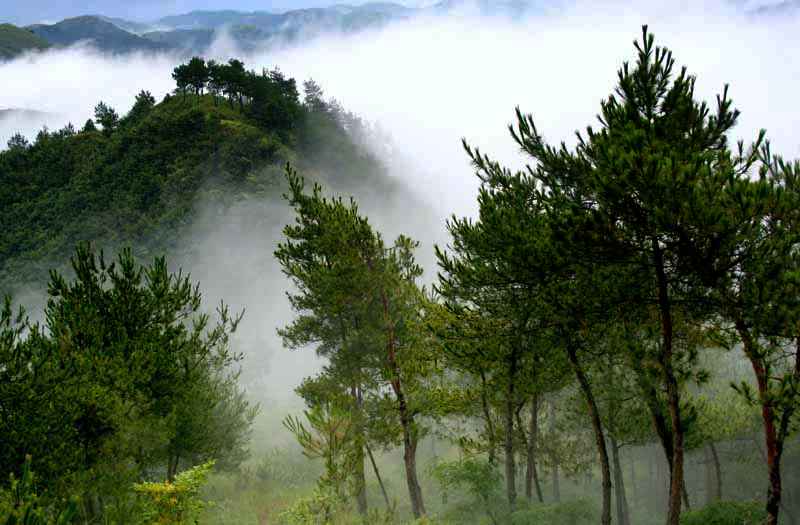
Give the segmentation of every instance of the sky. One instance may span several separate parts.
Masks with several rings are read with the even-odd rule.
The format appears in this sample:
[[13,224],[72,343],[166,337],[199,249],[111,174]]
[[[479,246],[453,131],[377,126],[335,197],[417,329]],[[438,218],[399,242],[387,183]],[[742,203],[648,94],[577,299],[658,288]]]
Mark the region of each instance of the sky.
[[[163,16],[180,14],[195,10],[222,10],[226,9],[246,11],[274,11],[281,12],[294,9],[313,7],[324,7],[337,4],[366,4],[370,0],[237,0],[233,1],[219,0],[67,0],[60,1],[46,0],[1,0],[0,5],[0,23],[7,22],[22,25],[37,23],[53,23],[69,17],[92,14],[123,18],[136,21],[153,21]],[[747,9],[760,6],[780,3],[787,0],[729,0],[730,3],[740,4]],[[419,7],[434,4],[437,0],[371,0],[375,1],[389,1],[411,7]],[[550,0],[541,0],[542,4]]]
[[[282,11],[310,7],[321,7],[344,3],[361,4],[364,0],[354,0],[350,2],[339,0],[238,0],[233,2],[221,0],[68,0],[61,1],[44,0],[1,0],[0,5],[0,22],[7,22],[22,25],[44,22],[54,22],[69,17],[90,14],[118,17],[139,21],[151,21],[167,15],[179,14],[195,10],[214,10],[231,9],[247,11]],[[423,0],[398,0],[397,3],[409,6],[416,6],[430,3]]]

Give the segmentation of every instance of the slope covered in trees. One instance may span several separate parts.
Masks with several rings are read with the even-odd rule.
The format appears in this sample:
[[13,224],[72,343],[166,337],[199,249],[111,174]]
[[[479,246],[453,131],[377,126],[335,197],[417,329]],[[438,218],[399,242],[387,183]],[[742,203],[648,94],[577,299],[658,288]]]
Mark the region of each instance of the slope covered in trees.
[[12,138],[6,151],[0,152],[0,221],[6,226],[0,234],[0,289],[9,289],[10,284],[33,280],[41,281],[53,261],[64,261],[78,241],[91,241],[110,247],[133,243],[143,255],[170,250],[191,222],[197,203],[205,196],[222,205],[253,195],[280,197],[282,165],[290,160],[307,170],[323,170],[331,180],[358,186],[367,184],[390,191],[399,188],[384,176],[382,166],[353,140],[360,121],[320,99],[321,90],[311,82],[312,98],[302,102],[295,81],[284,77],[278,70],[255,74],[238,61],[212,66],[213,76],[200,58],[176,68],[177,92],[158,104],[149,93],[141,92],[129,113],[122,116],[104,103],[97,104],[95,119],[78,128],[71,125],[57,131],[42,130],[31,142],[20,136]]

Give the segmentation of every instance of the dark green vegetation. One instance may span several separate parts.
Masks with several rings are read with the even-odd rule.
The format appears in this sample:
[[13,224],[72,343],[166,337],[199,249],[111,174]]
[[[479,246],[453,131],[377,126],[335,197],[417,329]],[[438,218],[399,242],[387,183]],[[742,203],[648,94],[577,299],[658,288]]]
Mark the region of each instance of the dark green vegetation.
[[[0,467],[13,478],[0,497],[3,518],[28,505],[50,522],[75,512],[80,523],[190,522],[315,524],[416,523],[666,525],[796,523],[800,465],[797,435],[800,413],[800,259],[800,162],[788,163],[772,152],[763,132],[750,145],[728,143],[739,116],[725,90],[711,107],[695,99],[694,80],[644,28],[633,63],[621,66],[616,90],[601,103],[599,126],[578,135],[576,146],[546,144],[532,118],[519,111],[510,136],[531,162],[525,171],[511,171],[465,143],[480,182],[477,217],[447,220],[450,243],[437,249],[438,275],[432,287],[423,286],[415,241],[401,234],[388,241],[355,200],[326,195],[311,158],[331,172],[325,183],[337,188],[389,184],[345,130],[365,132],[358,120],[323,100],[320,86],[307,81],[302,104],[295,83],[277,71],[249,72],[237,59],[222,64],[195,58],[175,68],[176,93],[160,104],[144,92],[124,118],[102,102],[84,129],[44,133],[32,144],[17,136],[0,157],[5,223],[14,224],[2,243],[6,283],[36,277],[35,261],[60,258],[78,240],[137,246],[137,253],[170,251],[207,187],[222,203],[239,195],[270,201],[280,191],[291,209],[272,261],[285,274],[292,316],[277,330],[286,348],[318,355],[323,365],[295,389],[306,409],[289,417],[266,405],[296,442],[295,448],[274,450],[250,465],[244,462],[254,413],[237,381],[239,358],[231,338],[240,321],[221,304],[215,317],[204,315],[198,288],[159,258],[144,268],[124,249],[113,266],[83,244],[73,256],[70,280],[52,272],[42,324],[29,323],[6,303],[0,322]],[[217,472],[205,494],[221,507],[202,509],[200,488],[212,467]],[[266,448],[279,439],[272,428]],[[31,468],[40,482],[33,491]]]
[[756,502],[716,502],[700,510],[686,513],[681,518],[681,525],[759,525],[765,523],[767,516],[762,505]]
[[46,49],[49,45],[48,41],[39,37],[32,31],[17,27],[11,24],[0,24],[0,60],[12,58],[26,51],[33,50],[41,50]]
[[201,312],[201,297],[197,287],[181,274],[169,274],[163,258],[144,268],[136,264],[130,252],[125,250],[113,264],[85,248],[79,248],[71,262],[75,279],[69,282],[56,272],[51,275],[44,324],[31,324],[22,312],[14,313],[8,300],[0,311],[0,398],[2,402],[0,462],[5,473],[21,471],[24,484],[31,466],[22,467],[26,456],[30,457],[40,486],[47,487],[48,505],[59,507],[58,494],[80,494],[82,502],[79,512],[83,521],[91,522],[103,517],[117,523],[140,512],[129,495],[131,483],[156,472],[172,481],[179,471],[215,457],[225,469],[236,468],[246,456],[250,427],[256,411],[242,396],[233,366],[242,358],[230,349],[229,340],[241,316],[231,316],[224,305],[218,306],[216,320]]

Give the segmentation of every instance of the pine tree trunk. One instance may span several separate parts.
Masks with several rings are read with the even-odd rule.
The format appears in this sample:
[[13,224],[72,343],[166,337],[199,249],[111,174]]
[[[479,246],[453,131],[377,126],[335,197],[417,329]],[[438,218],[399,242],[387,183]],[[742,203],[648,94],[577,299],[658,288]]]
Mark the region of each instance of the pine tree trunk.
[[614,485],[616,505],[617,515],[617,523],[620,525],[630,525],[629,512],[628,504],[625,489],[623,474],[620,462],[619,453],[619,445],[614,437],[610,435],[610,441],[612,453],[612,457],[614,468]]
[[714,501],[722,501],[722,476],[721,465],[715,444],[711,442],[708,447],[711,454],[715,482],[713,495]]
[[715,485],[713,466],[713,460],[711,456],[710,445],[706,445],[704,448],[705,481],[705,504],[709,505],[715,501],[715,494],[714,483]]
[[515,390],[514,385],[516,377],[517,367],[517,359],[516,352],[512,351],[510,358],[509,367],[504,419],[505,443],[504,441],[505,467],[506,489],[508,502],[511,509],[515,509],[516,497],[516,469],[514,453],[514,424],[515,402]]
[[413,420],[409,415],[401,389],[398,395],[398,400],[401,406],[400,410],[401,416],[401,424],[403,428],[404,456],[404,461],[406,477],[413,514],[418,519],[426,514],[423,498],[417,475],[416,456],[417,441],[413,431]]
[[540,403],[538,395],[534,395],[531,401],[531,410],[526,448],[526,485],[525,489],[526,497],[529,502],[533,501],[533,491],[535,487],[538,502],[543,503],[543,497],[536,462],[536,449],[538,438],[538,416]]
[[[553,451],[551,456],[552,468],[552,477],[553,495],[555,503],[560,503],[561,499],[560,489],[559,468],[558,458],[555,452]],[[551,429],[555,429],[556,422],[555,403],[551,401],[550,406]]]
[[487,397],[487,389],[485,373],[482,369],[480,373],[481,379],[481,394],[482,408],[485,420],[486,428],[489,437],[488,450],[488,458],[491,465],[496,465],[496,456],[495,431],[494,424],[490,410]]
[[359,514],[366,515],[368,510],[368,505],[366,495],[365,468],[364,440],[363,436],[357,440],[360,446],[357,445],[356,454],[356,470],[355,474],[356,486],[356,501]]
[[768,476],[769,481],[766,506],[767,516],[767,525],[777,525],[780,508],[781,496],[780,450],[777,429],[775,425],[775,416],[772,403],[769,399],[768,371],[757,351],[756,346],[749,329],[741,318],[735,321],[737,331],[742,341],[744,352],[750,361],[756,377],[762,411],[762,417],[765,436]]
[[397,361],[396,340],[394,325],[389,312],[389,301],[387,295],[384,291],[381,295],[387,332],[387,361],[392,374],[391,385],[397,400],[400,419],[403,432],[404,454],[404,461],[406,477],[413,514],[418,519],[426,514],[421,488],[418,481],[416,462],[416,454],[417,440],[413,417],[408,407],[405,393],[402,385],[399,365]]
[[576,349],[572,344],[567,343],[567,353],[576,375],[578,381],[587,403],[601,465],[602,502],[601,525],[611,525],[611,479],[608,452],[607,452],[600,414],[588,379],[579,362]]
[[637,482],[635,464],[635,458],[631,454],[630,463],[630,481],[632,496],[632,500],[635,505],[638,501],[639,492]]
[[684,491],[684,431],[681,418],[679,386],[673,368],[673,325],[667,278],[665,272],[663,255],[657,239],[652,239],[653,251],[657,282],[658,302],[661,323],[662,345],[659,355],[659,360],[666,388],[668,412],[670,417],[672,440],[672,459],[670,473],[670,485],[666,525],[680,525],[680,516]]
[[388,510],[391,510],[391,504],[381,476],[372,452],[370,447],[369,447],[368,443],[365,443],[365,447],[366,451],[371,463],[373,470],[378,482]]

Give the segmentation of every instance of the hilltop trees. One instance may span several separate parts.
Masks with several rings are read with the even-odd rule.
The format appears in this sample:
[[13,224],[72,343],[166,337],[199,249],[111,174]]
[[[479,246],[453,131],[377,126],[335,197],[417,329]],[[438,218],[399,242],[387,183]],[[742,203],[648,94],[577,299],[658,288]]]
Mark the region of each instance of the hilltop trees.
[[113,108],[101,101],[97,105],[94,110],[95,117],[95,121],[102,126],[103,132],[104,134],[109,135],[115,130],[119,122],[119,116]]
[[237,102],[241,112],[246,110],[250,116],[267,128],[285,134],[293,130],[300,111],[298,90],[295,79],[285,77],[278,69],[264,70],[259,74],[254,71],[248,71],[242,61],[233,58],[224,64],[213,61],[205,62],[201,57],[193,57],[188,63],[177,66],[173,72],[173,78],[176,82],[178,92],[185,96],[190,86],[196,97],[201,96],[207,87],[217,105],[219,94],[225,94],[232,109]]

